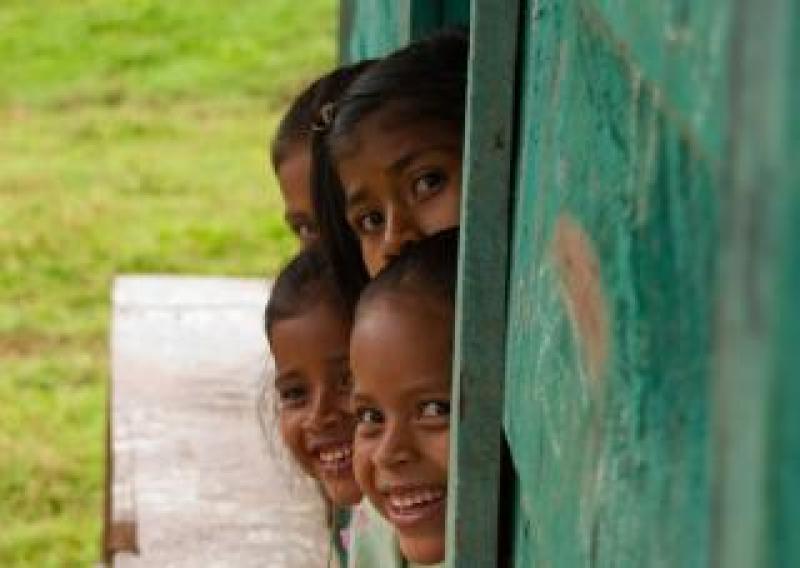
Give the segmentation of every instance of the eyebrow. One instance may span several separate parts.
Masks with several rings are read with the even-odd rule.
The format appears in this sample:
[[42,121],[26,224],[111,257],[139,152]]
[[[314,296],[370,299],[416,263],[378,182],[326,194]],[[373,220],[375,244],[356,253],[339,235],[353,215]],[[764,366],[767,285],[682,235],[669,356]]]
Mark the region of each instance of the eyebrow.
[[440,143],[438,144],[433,144],[410,151],[398,158],[386,167],[385,170],[393,173],[397,173],[402,171],[424,154],[434,152],[447,152],[458,151],[457,147],[450,144]]
[[330,363],[349,363],[349,354],[345,353],[339,353],[341,354],[336,354],[326,357],[326,361]]
[[363,393],[355,391],[351,395],[351,403],[361,403],[374,404],[374,401],[372,397]]
[[345,190],[346,197],[345,202],[345,210],[348,211],[357,207],[368,200],[368,194],[365,187],[359,185],[351,191]]
[[296,380],[301,378],[301,374],[298,370],[290,369],[287,371],[283,372],[276,375],[274,383],[278,386],[283,383],[288,382],[292,380]]

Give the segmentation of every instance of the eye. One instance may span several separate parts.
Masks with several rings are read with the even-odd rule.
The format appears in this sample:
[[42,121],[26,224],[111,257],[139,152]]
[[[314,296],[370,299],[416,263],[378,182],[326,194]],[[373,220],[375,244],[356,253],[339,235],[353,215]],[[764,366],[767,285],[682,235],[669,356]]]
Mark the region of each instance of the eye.
[[284,408],[295,408],[301,406],[306,402],[308,394],[307,387],[300,385],[292,385],[290,386],[282,387],[278,388],[279,407]]
[[378,409],[367,407],[358,407],[355,412],[358,425],[373,426],[383,423],[383,414]]
[[318,229],[315,223],[309,222],[298,222],[292,224],[290,228],[294,234],[304,242],[312,241],[318,237]]
[[357,216],[354,224],[357,232],[368,234],[378,232],[382,227],[384,223],[384,217],[383,213],[377,210],[371,210]]
[[436,418],[449,417],[450,413],[450,402],[442,400],[431,400],[422,402],[419,406],[419,414],[421,418]]
[[414,179],[412,186],[412,192],[415,199],[419,200],[423,200],[439,192],[447,184],[447,175],[443,172],[438,170],[434,170],[425,173]]

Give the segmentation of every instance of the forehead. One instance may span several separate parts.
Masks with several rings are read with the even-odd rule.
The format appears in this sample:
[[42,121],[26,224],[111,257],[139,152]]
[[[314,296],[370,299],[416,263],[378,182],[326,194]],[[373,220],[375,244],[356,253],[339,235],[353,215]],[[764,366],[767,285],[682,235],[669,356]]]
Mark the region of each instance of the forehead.
[[346,317],[326,301],[319,301],[312,306],[295,316],[275,322],[270,331],[270,343],[276,359],[291,359],[308,360],[329,357],[333,351],[348,351],[350,324]]
[[336,138],[333,149],[336,161],[342,164],[354,160],[363,161],[368,160],[387,167],[392,164],[397,155],[412,151],[418,151],[428,147],[445,148],[454,153],[461,154],[461,133],[459,128],[450,122],[417,115],[407,110],[391,106],[371,113],[358,123],[349,133]]
[[432,299],[402,295],[386,295],[371,301],[357,318],[352,334],[350,355],[357,391],[371,395],[421,388],[449,389],[452,349],[453,315],[448,306],[442,305]]

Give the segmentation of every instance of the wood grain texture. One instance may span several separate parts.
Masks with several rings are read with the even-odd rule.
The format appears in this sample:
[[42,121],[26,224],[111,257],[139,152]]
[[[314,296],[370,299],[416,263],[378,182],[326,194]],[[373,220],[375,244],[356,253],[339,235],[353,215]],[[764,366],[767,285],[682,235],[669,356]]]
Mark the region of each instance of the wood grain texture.
[[498,498],[502,441],[501,423],[505,358],[510,211],[512,185],[511,158],[514,128],[517,3],[476,0],[472,5],[470,68],[467,97],[467,120],[464,158],[458,305],[454,364],[448,525],[448,566],[485,568],[495,565],[498,552]]

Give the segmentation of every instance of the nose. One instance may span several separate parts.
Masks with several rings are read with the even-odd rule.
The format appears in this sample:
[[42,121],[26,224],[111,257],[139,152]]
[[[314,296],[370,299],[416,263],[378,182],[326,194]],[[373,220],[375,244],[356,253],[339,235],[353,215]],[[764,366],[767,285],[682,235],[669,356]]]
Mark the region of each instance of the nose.
[[388,423],[379,444],[374,454],[374,460],[377,465],[386,468],[396,467],[413,461],[417,455],[413,438],[413,434],[410,429],[401,425]]
[[422,239],[424,236],[413,214],[405,204],[397,204],[388,209],[384,236],[382,247],[382,253],[384,265],[387,264],[402,252],[403,248],[408,244]]
[[332,426],[337,425],[340,419],[340,412],[334,396],[325,389],[319,389],[314,395],[308,412],[305,417],[305,427],[311,431],[322,431]]

